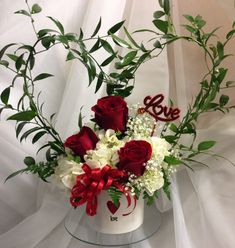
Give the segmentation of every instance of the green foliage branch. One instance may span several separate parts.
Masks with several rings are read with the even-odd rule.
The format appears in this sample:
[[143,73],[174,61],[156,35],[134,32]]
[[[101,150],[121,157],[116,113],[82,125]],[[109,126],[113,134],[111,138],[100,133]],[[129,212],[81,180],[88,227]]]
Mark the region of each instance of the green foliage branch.
[[[221,64],[231,55],[226,53],[226,47],[235,35],[234,22],[224,41],[220,41],[216,35],[218,27],[210,32],[205,31],[206,23],[199,14],[195,17],[188,15],[184,16],[188,24],[182,25],[189,34],[183,36],[177,34],[172,20],[169,0],[159,0],[161,9],[153,13],[153,29],[140,29],[131,33],[124,27],[124,21],[117,23],[108,30],[106,35],[98,35],[103,21],[100,18],[91,36],[85,37],[81,28],[79,34],[66,32],[61,22],[53,17],[48,17],[56,28],[45,28],[37,31],[34,22],[34,15],[39,13],[43,9],[37,4],[29,5],[26,0],[27,9],[14,12],[29,18],[36,36],[36,41],[32,44],[20,44],[14,43],[8,44],[0,50],[0,65],[13,72],[14,76],[9,86],[3,90],[1,96],[0,115],[4,109],[15,113],[6,119],[16,121],[16,136],[21,141],[30,137],[33,144],[46,135],[50,138],[37,152],[47,148],[45,162],[36,162],[31,156],[24,159],[26,167],[10,175],[7,179],[24,172],[38,174],[43,181],[55,171],[57,155],[66,153],[62,140],[54,125],[56,113],[53,113],[49,118],[45,116],[39,94],[35,95],[35,83],[54,76],[46,71],[34,77],[33,75],[36,59],[39,54],[47,52],[57,45],[62,45],[67,52],[66,61],[77,60],[86,67],[89,85],[95,83],[95,93],[99,91],[102,85],[106,86],[107,95],[119,95],[125,98],[131,94],[134,88],[135,80],[135,75],[140,66],[150,60],[157,58],[162,52],[166,46],[179,40],[196,44],[204,53],[207,71],[200,83],[200,90],[189,105],[183,119],[178,123],[165,124],[160,136],[172,144],[172,149],[179,148],[181,156],[177,159],[171,155],[165,158],[166,163],[177,166],[183,164],[192,170],[191,163],[197,162],[207,166],[193,157],[204,154],[221,157],[210,150],[217,142],[210,140],[201,141],[196,147],[194,143],[197,136],[196,124],[200,116],[204,113],[215,111],[226,113],[235,107],[230,104],[229,97],[221,92],[226,89],[235,87],[234,81],[225,81],[228,69]],[[17,81],[21,81],[22,85],[22,95],[15,107],[10,102],[10,94]],[[138,43],[134,38],[135,33],[149,33],[154,37],[147,42]],[[103,50],[108,56],[102,61],[98,61],[95,57],[95,53],[99,50]],[[190,145],[183,144],[181,138],[186,135],[194,137]],[[168,175],[164,175],[165,183],[164,190],[169,197],[169,180]],[[114,190],[110,189],[110,193],[116,204],[121,194],[115,194]],[[123,29],[126,39],[119,38],[116,33]],[[106,67],[114,64],[115,71],[107,72]],[[152,202],[157,193],[148,198],[148,202]],[[79,118],[79,126],[83,125],[81,112]],[[7,53],[8,49],[16,47],[13,53]]]

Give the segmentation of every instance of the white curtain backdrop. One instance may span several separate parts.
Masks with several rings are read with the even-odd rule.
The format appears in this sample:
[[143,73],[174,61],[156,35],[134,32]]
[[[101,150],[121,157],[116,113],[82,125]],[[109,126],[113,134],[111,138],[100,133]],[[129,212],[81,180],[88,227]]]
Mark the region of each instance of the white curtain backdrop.
[[[193,248],[235,248],[234,230],[235,226],[235,182],[235,168],[223,159],[218,160],[205,156],[200,159],[210,165],[210,169],[194,164],[195,172],[180,170],[172,179],[172,205],[163,199],[159,199],[159,208],[163,211],[162,218],[162,224],[158,232],[148,240],[130,247]],[[39,144],[33,147],[29,141],[20,143],[15,139],[14,122],[4,122],[4,115],[0,125],[0,248],[60,248],[91,247],[72,238],[64,229],[63,220],[70,207],[64,196],[48,184],[41,183],[36,177],[28,175],[21,175],[3,184],[4,180],[9,174],[23,166],[23,158],[29,155],[34,156]],[[41,83],[42,97],[46,102],[46,114],[57,112],[57,127],[61,134],[63,139],[77,131],[77,118],[80,107],[84,105],[83,112],[89,119],[91,113],[90,108],[101,95],[106,95],[104,90],[94,96],[94,87],[87,88],[88,80],[85,69],[77,62],[64,63],[66,54],[61,47],[55,47],[52,51],[39,57],[36,64],[35,75],[41,72],[46,72],[57,75],[53,78]],[[126,26],[131,30],[151,27],[152,14],[158,7],[156,0],[141,1],[135,0],[85,0],[49,0],[38,0],[37,3],[43,8],[43,12],[35,16],[35,24],[37,29],[53,26],[45,16],[52,16],[60,20],[68,32],[78,32],[81,26],[87,35],[92,33],[98,20],[102,16],[102,32],[106,32],[108,28],[122,19],[126,19]],[[189,43],[178,42],[171,46],[156,60],[145,64],[136,75],[136,86],[134,92],[128,99],[128,103],[141,102],[144,96],[160,92],[174,99],[180,108],[184,111],[198,88],[198,83],[204,74],[206,66],[202,63],[203,57],[198,48]],[[185,22],[181,14],[202,15],[207,21],[209,30],[221,25],[220,33],[221,39],[231,27],[234,16],[234,0],[207,0],[173,0],[173,16],[178,31],[182,32],[180,25]],[[202,118],[199,124],[199,138],[217,140],[218,144],[215,151],[235,162],[234,148],[235,144],[235,114],[232,112],[226,116],[219,114],[207,115]],[[14,11],[26,8],[23,0],[12,1],[0,0],[0,48],[11,42],[26,42],[33,41],[34,34],[27,17],[13,15]],[[0,91],[6,87],[14,75],[0,68]],[[230,67],[230,73],[227,80],[235,79],[234,58],[230,58],[225,65]],[[146,40],[152,36],[137,35],[139,41]],[[231,89],[228,93],[235,105],[235,94]],[[99,53],[96,58],[101,59],[106,58],[108,54]],[[227,53],[235,53],[233,41]],[[12,99],[20,93],[17,87],[13,94]]]

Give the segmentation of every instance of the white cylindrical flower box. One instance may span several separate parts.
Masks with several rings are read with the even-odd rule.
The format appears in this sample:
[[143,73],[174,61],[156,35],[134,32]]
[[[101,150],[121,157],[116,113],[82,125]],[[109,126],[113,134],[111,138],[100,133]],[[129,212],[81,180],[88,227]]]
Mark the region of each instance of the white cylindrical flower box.
[[102,233],[113,234],[120,234],[130,232],[135,230],[141,226],[143,222],[144,216],[144,201],[141,196],[136,202],[136,205],[133,197],[131,197],[131,204],[128,208],[128,203],[126,197],[122,195],[119,206],[115,206],[110,197],[106,191],[102,191],[102,193],[98,196],[98,200],[97,213],[95,216],[88,216],[89,220],[89,224],[91,228],[97,231]]

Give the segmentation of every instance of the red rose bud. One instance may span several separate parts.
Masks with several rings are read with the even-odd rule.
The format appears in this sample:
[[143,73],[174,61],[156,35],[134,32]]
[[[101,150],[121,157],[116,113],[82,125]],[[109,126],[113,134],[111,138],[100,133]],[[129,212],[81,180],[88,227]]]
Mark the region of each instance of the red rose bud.
[[79,156],[83,159],[84,156],[88,150],[94,150],[99,139],[97,137],[93,130],[88,127],[84,126],[80,131],[79,133],[71,136],[65,141],[64,146],[70,148],[74,153],[74,154]]
[[148,142],[140,140],[134,140],[126,143],[125,146],[118,151],[119,157],[119,161],[118,166],[117,164],[118,169],[124,170],[131,173],[136,175],[137,176],[142,176],[145,170],[145,163],[151,158],[152,152],[152,148],[150,144]]
[[126,126],[128,118],[128,108],[126,103],[121,96],[108,96],[102,98],[98,100],[96,105],[92,107],[92,111],[96,112],[95,113],[95,121],[103,130],[112,129],[116,131],[124,132],[126,130]]

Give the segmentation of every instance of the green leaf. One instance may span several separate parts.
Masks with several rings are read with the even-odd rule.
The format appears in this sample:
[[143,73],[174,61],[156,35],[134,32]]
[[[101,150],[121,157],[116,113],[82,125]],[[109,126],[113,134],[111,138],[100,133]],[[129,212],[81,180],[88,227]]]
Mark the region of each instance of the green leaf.
[[205,27],[206,22],[204,21],[200,15],[198,15],[195,17],[195,21],[194,19],[196,26],[199,28],[197,29],[201,29],[204,25]]
[[153,45],[156,49],[157,48],[161,49],[162,47],[162,46],[159,40],[156,40]]
[[111,36],[114,42],[118,45],[122,47],[131,48],[130,44],[124,40],[113,34],[111,34]]
[[113,26],[108,30],[108,34],[114,34],[115,33],[121,28],[125,21],[122,21],[118,23]]
[[31,14],[36,14],[42,11],[42,8],[37,4],[33,4],[31,11]]
[[170,201],[171,199],[171,192],[169,187],[171,184],[169,179],[167,175],[166,174],[165,172],[163,177],[164,179],[164,181],[163,190],[167,196]]
[[97,93],[101,86],[102,86],[104,75],[102,71],[99,73],[98,79],[96,85],[95,93]]
[[233,38],[231,37],[234,35],[235,31],[235,29],[231,30],[231,31],[227,33],[226,38],[227,39]]
[[75,42],[79,41],[78,40],[78,35],[75,33],[68,33],[64,36],[68,39],[67,40]]
[[33,137],[32,141],[33,145],[35,143],[42,137],[46,134],[48,133],[45,131],[41,131],[39,132]]
[[43,37],[41,41],[42,45],[47,49],[49,49],[51,44],[52,42],[53,44],[55,40],[56,39],[51,36],[45,36],[47,37]]
[[37,114],[36,112],[32,111],[28,110],[30,111],[25,111],[17,113],[9,117],[8,118],[7,120],[25,121],[29,121],[33,119]]
[[39,127],[35,127],[33,128],[32,128],[28,130],[21,136],[20,141],[20,142],[24,141],[22,140],[25,139],[31,134],[34,132],[38,131],[39,130],[43,128]]
[[137,30],[132,33],[139,33],[140,31],[140,33],[144,32],[148,32],[153,33],[157,35],[158,33],[152,30],[148,29],[139,29],[141,30]]
[[38,33],[39,38],[41,38],[51,32],[52,32],[58,33],[58,31],[51,29],[41,29]]
[[207,150],[214,146],[216,142],[217,141],[203,141],[205,142],[201,142],[198,146],[198,150],[201,151]]
[[10,59],[16,62],[16,61],[18,58],[19,57],[13,54],[6,54]]
[[51,148],[52,149],[60,154],[63,154],[64,152],[63,148],[58,144],[55,142],[48,142]]
[[84,31],[80,28],[79,40],[82,40],[84,35],[83,32]]
[[89,56],[88,59],[90,65],[90,69],[89,73],[90,75],[88,76],[91,76],[92,82],[96,76],[96,67],[94,62],[93,59],[92,60]]
[[[150,56],[149,52],[147,52],[143,54],[139,57],[138,62],[139,63],[140,63],[144,62],[147,58],[151,58],[151,54]],[[133,73],[132,76],[131,78],[133,78]]]
[[229,100],[229,96],[225,95],[221,95],[220,100],[219,98],[219,103],[221,107],[225,106],[228,102]]
[[59,41],[67,46],[68,46],[68,40],[66,36],[64,35],[58,35],[54,37],[55,39],[55,40]]
[[24,54],[21,54],[17,59],[15,63],[15,66],[17,70],[18,72],[19,70],[24,63],[25,63],[23,59]]
[[24,169],[19,170],[11,174],[5,179],[5,184],[6,182],[7,181],[12,178],[18,175],[28,171],[28,168],[24,168]]
[[219,40],[217,43],[217,49],[218,55],[220,60],[222,60],[222,59],[224,55],[224,46]]
[[163,9],[164,5],[164,0],[158,0],[160,7],[162,7]]
[[97,39],[97,40],[93,46],[90,50],[89,52],[91,53],[97,51],[100,47],[100,39]]
[[161,31],[166,34],[168,31],[168,22],[167,21],[159,20],[153,20],[154,25]]
[[55,19],[52,17],[48,16],[48,18],[52,20],[58,28],[60,30],[61,34],[65,35],[64,34],[64,28],[62,24],[56,19]]
[[18,138],[19,135],[23,128],[28,122],[22,122],[18,124],[16,128],[16,137]]
[[7,88],[3,90],[0,97],[2,102],[6,105],[8,104],[8,102],[10,94],[10,88],[12,87],[7,87]]
[[164,0],[164,4],[163,7],[166,14],[168,15],[170,11],[170,4],[169,0]]
[[99,31],[101,26],[101,16],[99,20],[99,21],[92,35],[91,36],[92,39]]
[[102,68],[103,67],[111,63],[116,56],[115,55],[111,55],[111,56],[104,60],[101,64]]
[[76,59],[76,58],[72,52],[70,50],[67,55],[66,60],[67,61],[71,60]]
[[107,189],[107,192],[112,200],[112,202],[116,205],[114,206],[118,207],[120,202],[119,203],[121,196],[122,198],[123,193],[114,187],[111,186],[111,187]]
[[82,113],[83,105],[80,109],[78,121],[78,125],[80,129],[83,127],[83,118]]
[[126,34],[129,40],[135,47],[140,48],[140,47],[132,37],[131,35],[125,27],[124,28],[125,34]]
[[165,15],[166,14],[162,11],[155,11],[153,14],[154,19],[158,19]]
[[197,30],[193,27],[189,25],[183,25],[182,26],[186,28],[184,29],[186,29],[191,33],[196,33]]
[[50,144],[49,143],[44,145],[38,149],[37,154],[43,149],[50,146]]
[[5,60],[0,60],[0,65],[2,65],[6,67],[10,66],[9,65],[9,62]]
[[182,164],[182,161],[181,160],[174,158],[176,157],[170,156],[165,156],[164,161],[170,165],[177,165]]
[[39,74],[39,75],[35,77],[33,81],[37,81],[50,77],[54,76],[54,75],[47,73],[43,73]]
[[174,144],[176,139],[177,139],[177,137],[173,135],[168,135],[163,137],[168,143],[173,144]]
[[27,156],[26,158],[25,156],[24,163],[24,164],[28,166],[33,165],[36,163],[35,159],[33,157]]
[[103,48],[109,53],[114,55],[115,53],[111,45],[106,41],[102,39],[100,41],[102,45]]
[[171,123],[169,127],[170,130],[176,133],[177,131],[178,133],[178,130],[177,126],[173,123]]
[[29,16],[30,18],[30,14],[25,10],[20,10],[15,12],[13,13],[15,14],[21,14],[27,16]]
[[117,89],[116,91],[116,95],[122,96],[123,98],[128,97],[131,93],[134,87],[135,86],[129,86],[124,89]]
[[158,196],[158,191],[155,191],[152,196],[148,195],[149,194],[145,191],[144,190],[144,194],[143,198],[147,200],[147,206],[151,206],[155,201],[155,200]]
[[31,54],[30,53],[29,62],[30,70],[32,70],[34,66],[35,62],[35,57]]
[[13,43],[9,44],[3,47],[0,51],[0,61],[3,56],[6,50],[10,47],[14,45],[16,45],[16,43]]
[[194,22],[194,18],[190,15],[182,15],[190,22]]
[[130,51],[130,52],[126,54],[123,58],[121,62],[122,66],[126,66],[130,64],[135,58],[137,54],[137,51]]

